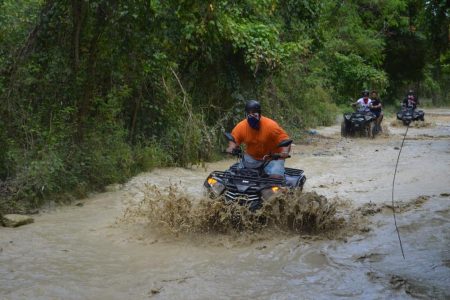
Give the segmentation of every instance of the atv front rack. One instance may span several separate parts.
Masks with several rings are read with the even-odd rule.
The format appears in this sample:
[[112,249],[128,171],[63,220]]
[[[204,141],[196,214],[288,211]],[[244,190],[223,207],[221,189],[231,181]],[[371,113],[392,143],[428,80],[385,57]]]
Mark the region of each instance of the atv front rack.
[[292,176],[299,176],[303,174],[304,172],[303,170],[290,168],[285,168],[285,175]]
[[[217,177],[223,179],[225,179],[225,182],[228,182],[228,180],[232,179],[235,181],[248,181],[259,185],[263,184],[272,185],[277,185],[277,186],[285,184],[285,179],[278,178],[262,177],[257,177],[241,175],[241,174],[232,173],[228,171],[213,171],[210,176]],[[289,168],[286,168],[286,172],[287,170]],[[296,171],[298,170],[293,170]]]
[[261,207],[261,190],[275,186],[286,186],[286,180],[276,178],[248,176],[240,174],[233,173],[229,171],[213,171],[210,176],[215,177],[222,180],[226,187],[224,195],[226,200],[233,201],[238,201],[239,204],[243,205],[248,204],[255,209]]

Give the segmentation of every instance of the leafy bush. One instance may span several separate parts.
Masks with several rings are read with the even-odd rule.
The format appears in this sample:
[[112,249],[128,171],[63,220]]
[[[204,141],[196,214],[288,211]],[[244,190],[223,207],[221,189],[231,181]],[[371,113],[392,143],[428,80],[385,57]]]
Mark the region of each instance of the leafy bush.
[[332,99],[331,95],[325,91],[322,87],[316,86],[306,91],[303,99],[302,104],[303,109],[301,110],[304,123],[305,127],[323,126],[332,125],[336,120],[336,116],[338,112],[338,108],[337,107]]
[[159,167],[171,166],[175,165],[173,157],[169,155],[157,141],[153,140],[146,145],[136,145],[134,151],[135,171],[140,171],[142,170],[147,171]]
[[9,181],[10,185],[10,191],[12,191],[9,196],[13,199],[29,202],[34,207],[40,205],[45,198],[51,195],[62,193],[68,186],[72,186],[76,184],[77,180],[64,163],[64,155],[51,149],[40,150],[33,158],[27,158],[16,154],[12,154],[15,160],[16,167],[14,180]]
[[307,73],[301,70],[303,68],[300,61],[293,61],[291,65],[282,72],[266,83],[263,93],[263,110],[265,114],[273,117],[281,124],[286,127],[292,137],[299,137],[301,129],[324,125],[330,125],[335,122],[338,111],[337,107],[329,91],[324,88],[316,77],[314,73]]
[[[389,87],[393,90],[391,99],[397,99],[400,90],[423,77],[406,77],[404,65],[415,66],[412,76],[425,70],[424,94],[433,99],[433,103],[449,103],[449,64],[448,39],[433,40],[434,34],[448,31],[444,8],[431,1],[407,4],[403,1],[372,1],[370,5],[360,1],[337,2],[333,1],[174,1],[82,1],[2,0],[0,4],[0,117],[0,178],[12,189],[7,193],[12,208],[19,198],[36,204],[48,197],[69,192],[80,196],[113,182],[122,181],[139,171],[167,165],[187,166],[213,159],[225,142],[220,132],[231,129],[242,117],[244,100],[251,98],[262,100],[264,114],[277,120],[295,139],[304,128],[332,124],[337,111],[336,104],[343,104],[359,95],[363,88],[377,88],[381,94]],[[403,54],[418,53],[420,60]],[[432,18],[429,12],[437,12],[440,18]],[[399,36],[407,37],[402,43],[397,43]],[[427,69],[422,71],[423,63],[429,63]]]

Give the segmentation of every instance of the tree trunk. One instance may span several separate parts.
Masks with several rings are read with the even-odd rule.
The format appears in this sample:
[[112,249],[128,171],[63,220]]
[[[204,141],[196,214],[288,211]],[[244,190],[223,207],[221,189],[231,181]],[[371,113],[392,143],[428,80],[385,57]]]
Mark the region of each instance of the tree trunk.
[[140,88],[139,91],[139,97],[136,98],[134,109],[131,125],[130,132],[130,136],[129,138],[132,143],[134,143],[134,135],[138,113],[141,104],[141,100],[143,97],[142,92],[142,88]]
[[[104,13],[106,11],[104,7],[100,5],[97,9],[95,16],[96,20],[94,24],[94,32],[89,42],[88,53],[88,57],[86,63],[86,74],[83,82],[84,82],[82,87],[77,87],[77,89],[82,89],[82,93],[80,101],[78,105],[77,130],[77,139],[80,144],[84,138],[84,133],[87,122],[88,115],[96,84],[97,83],[96,78],[97,55],[99,50],[98,47],[98,43],[105,27],[105,19],[106,17]],[[73,60],[76,63],[76,55]],[[75,67],[79,67],[76,64]]]
[[82,27],[83,22],[85,18],[87,7],[86,1],[81,0],[72,0],[72,4],[73,26],[72,40],[73,50],[73,66],[75,73],[78,69],[80,61],[80,39]]
[[[439,57],[438,57],[435,62],[434,68],[433,71],[433,79],[438,83],[442,82],[441,81],[441,65]],[[433,91],[432,96],[432,103],[433,105],[437,105],[439,101],[440,91]]]

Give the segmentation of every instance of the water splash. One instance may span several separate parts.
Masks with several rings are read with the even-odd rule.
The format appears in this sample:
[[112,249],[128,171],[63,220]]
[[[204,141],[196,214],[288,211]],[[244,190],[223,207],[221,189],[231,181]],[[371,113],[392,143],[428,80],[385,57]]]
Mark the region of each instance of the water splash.
[[[411,127],[418,128],[426,128],[435,127],[435,124],[431,123],[433,122],[426,121],[422,121],[418,120],[420,121],[415,121],[411,122],[409,126]],[[405,126],[401,120],[394,119],[393,118],[389,124],[389,125],[393,127],[405,127]]]
[[147,185],[144,191],[144,199],[135,207],[131,207],[126,210],[122,221],[131,222],[147,223],[153,227],[174,233],[221,233],[226,234],[240,232],[256,232],[265,229],[274,229],[285,232],[305,233],[318,232],[340,227],[344,222],[343,218],[337,216],[338,201],[330,201],[325,197],[314,192],[300,193],[287,193],[265,202],[262,208],[253,213],[246,207],[233,202],[229,204],[222,199],[213,199],[205,198],[197,199],[190,197],[183,192],[181,187],[174,185],[164,189],[151,185]]

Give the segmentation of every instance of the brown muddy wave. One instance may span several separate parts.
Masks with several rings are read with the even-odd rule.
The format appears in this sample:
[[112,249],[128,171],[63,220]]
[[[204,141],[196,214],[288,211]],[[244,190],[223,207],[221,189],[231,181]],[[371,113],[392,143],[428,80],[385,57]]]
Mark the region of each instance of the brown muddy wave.
[[288,233],[319,233],[341,228],[345,222],[344,218],[338,216],[337,209],[341,201],[337,199],[329,200],[325,197],[314,192],[303,193],[299,192],[285,194],[265,202],[261,208],[255,212],[249,211],[247,207],[233,202],[229,204],[222,199],[193,198],[183,192],[181,187],[173,185],[163,189],[153,185],[147,185],[144,191],[144,198],[137,206],[127,208],[119,222],[147,224],[154,229],[171,233],[177,235],[181,233],[212,233],[231,234],[239,232],[257,232],[262,230],[271,229]]

